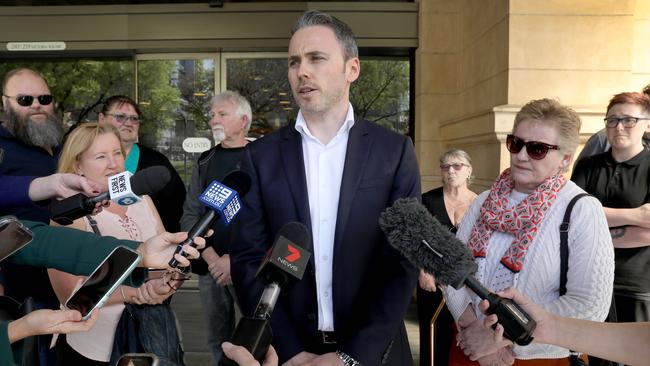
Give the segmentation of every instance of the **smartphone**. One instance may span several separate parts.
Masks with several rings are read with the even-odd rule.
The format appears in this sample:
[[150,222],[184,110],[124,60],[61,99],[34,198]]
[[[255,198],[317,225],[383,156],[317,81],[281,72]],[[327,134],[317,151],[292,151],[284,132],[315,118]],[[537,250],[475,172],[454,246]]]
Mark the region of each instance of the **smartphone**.
[[123,355],[122,355],[118,361],[117,366],[158,366],[159,362],[158,358],[154,354],[148,353],[128,353]]
[[0,262],[14,253],[32,241],[33,237],[33,233],[26,227],[14,216],[2,216],[0,219]]
[[94,310],[101,307],[107,300],[114,291],[118,288],[136,267],[142,258],[139,253],[124,246],[117,246],[86,280],[79,289],[76,290],[65,303],[65,307],[69,309],[78,310],[81,314],[84,320],[88,319]]

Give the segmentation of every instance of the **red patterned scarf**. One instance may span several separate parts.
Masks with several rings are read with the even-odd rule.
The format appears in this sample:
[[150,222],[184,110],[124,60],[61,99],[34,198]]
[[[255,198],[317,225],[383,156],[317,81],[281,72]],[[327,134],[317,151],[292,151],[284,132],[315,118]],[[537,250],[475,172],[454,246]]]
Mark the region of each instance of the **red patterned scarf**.
[[516,236],[511,245],[502,258],[501,263],[515,273],[520,272],[527,251],[535,236],[546,212],[555,200],[559,191],[564,185],[566,180],[562,174],[557,174],[546,179],[531,193],[518,204],[512,208],[508,208],[508,203],[514,184],[509,167],[504,171],[492,186],[489,193],[480,210],[480,215],[472,230],[468,245],[473,253],[474,257],[485,257],[487,253],[487,247],[493,231],[508,233]]

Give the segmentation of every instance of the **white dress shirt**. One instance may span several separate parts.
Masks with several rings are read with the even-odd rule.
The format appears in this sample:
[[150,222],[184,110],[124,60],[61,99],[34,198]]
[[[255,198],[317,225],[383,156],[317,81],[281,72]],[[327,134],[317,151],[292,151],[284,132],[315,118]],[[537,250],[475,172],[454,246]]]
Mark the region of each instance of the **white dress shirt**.
[[313,256],[315,265],[318,309],[318,329],[324,331],[334,331],[332,292],[332,278],[334,239],[335,234],[340,190],[350,128],[354,125],[354,116],[353,109],[350,105],[344,122],[334,138],[327,144],[322,143],[312,135],[301,112],[298,113],[295,128],[302,136],[302,146],[310,211],[313,247]]

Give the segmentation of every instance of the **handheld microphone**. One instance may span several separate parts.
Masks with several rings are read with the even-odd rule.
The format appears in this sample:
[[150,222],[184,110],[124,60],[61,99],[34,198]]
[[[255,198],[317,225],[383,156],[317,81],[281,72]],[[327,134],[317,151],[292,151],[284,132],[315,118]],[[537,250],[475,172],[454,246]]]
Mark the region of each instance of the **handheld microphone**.
[[[269,322],[272,313],[282,288],[293,282],[301,280],[303,276],[311,254],[306,248],[310,247],[311,236],[306,226],[298,222],[289,222],[280,228],[273,246],[269,251],[259,268],[256,276],[264,281],[266,285],[252,317],[242,317],[236,327],[231,342],[236,345],[244,346],[261,364],[272,341],[272,333]],[[219,365],[224,366],[236,366],[237,364],[223,356]]]
[[106,200],[111,200],[120,205],[126,206],[140,201],[139,196],[146,194],[152,194],[161,190],[170,181],[171,176],[167,168],[162,166],[152,166],[137,172],[133,176],[127,171],[112,176],[108,178],[108,191],[100,194],[94,197],[88,197],[81,193],[75,195],[62,200],[53,200],[50,205],[50,209],[52,220],[62,225],[70,225],[74,220],[90,214],[94,211],[96,204]]
[[414,199],[397,199],[393,205],[382,212],[379,220],[379,224],[391,245],[405,256],[412,264],[434,275],[437,282],[458,289],[466,285],[482,299],[487,300],[490,305],[487,313],[496,314],[504,329],[504,336],[519,345],[527,345],[533,341],[532,334],[536,326],[536,321],[529,316],[520,306],[510,299],[503,298],[491,292],[480,283],[473,275],[477,269],[474,259],[468,248],[449,231],[433,218],[426,208]]
[[[216,220],[222,217],[224,224],[229,225],[241,208],[241,204],[240,197],[243,197],[249,191],[251,184],[250,177],[246,173],[239,171],[233,171],[224,178],[222,183],[215,180],[208,186],[198,199],[207,209],[203,216],[192,226],[188,233],[188,238],[179,244],[174,254],[179,253],[184,256],[188,256],[181,247],[187,244],[195,246],[193,241],[197,236],[201,236],[205,234]],[[180,264],[173,256],[169,263],[172,268],[176,268]]]

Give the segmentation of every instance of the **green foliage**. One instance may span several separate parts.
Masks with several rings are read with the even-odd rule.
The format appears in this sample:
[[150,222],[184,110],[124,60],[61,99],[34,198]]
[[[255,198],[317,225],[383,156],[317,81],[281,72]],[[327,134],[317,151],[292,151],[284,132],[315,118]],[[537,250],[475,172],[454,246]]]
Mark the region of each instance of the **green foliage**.
[[[117,94],[134,95],[134,84],[133,61],[113,61],[84,60],[58,60],[51,61],[7,62],[0,64],[0,75],[4,76],[6,72],[19,67],[26,67],[40,72],[46,80],[55,99],[55,108],[58,113],[63,116],[65,124],[71,124],[77,121],[81,112],[95,104],[102,95],[107,96]],[[97,115],[91,114],[86,117],[95,120]]]
[[195,130],[209,130],[207,114],[209,110],[209,104],[214,94],[215,87],[214,72],[214,64],[213,60],[188,60],[181,63],[188,66],[187,70],[184,68],[180,68],[178,86],[181,92],[183,107],[183,113],[187,120],[187,123],[192,124]]
[[142,113],[141,117],[143,121],[140,127],[140,137],[146,136],[148,141],[157,141],[162,130],[170,128],[174,125],[177,112],[180,106],[180,91],[172,82],[172,76],[178,71],[176,61],[172,60],[156,60],[154,61],[142,61],[138,62],[138,88],[139,98],[138,103]]
[[[295,120],[298,108],[292,98],[287,76],[287,65],[285,59],[232,59],[227,61],[227,84],[229,89],[238,91],[251,102],[253,117],[252,135],[256,136],[265,134]],[[361,76],[351,87],[351,100],[356,114],[402,133],[408,133],[409,99],[409,62],[405,60],[361,60]]]
[[298,109],[291,96],[291,92],[287,76],[287,63],[285,59],[259,59],[255,58],[249,59],[238,59],[227,60],[227,88],[238,92],[250,102],[253,116],[250,136],[260,137],[296,119]]
[[[157,146],[163,131],[173,128],[178,120],[183,123],[186,133],[196,136],[199,131],[208,133],[206,113],[215,90],[214,69],[214,60],[144,60],[138,62],[138,102],[142,111],[142,123],[139,134],[150,145]],[[68,125],[77,121],[81,112],[95,105],[100,98],[120,94],[135,97],[133,60],[64,60],[50,61],[7,62],[0,64],[0,76],[17,67],[28,67],[41,72],[47,81],[55,98],[55,108]],[[251,102],[253,113],[252,136],[264,135],[294,120],[299,109],[292,98],[287,76],[287,61],[282,58],[236,58],[227,60],[227,88],[239,92]],[[352,86],[350,97],[356,114],[402,133],[408,132],[409,100],[409,62],[405,60],[366,59],[361,61],[361,76]],[[84,116],[84,120],[95,120],[100,107],[95,106],[94,111]],[[172,146],[178,145],[179,141],[170,142]]]
[[367,119],[378,123],[401,133],[408,133],[409,101],[409,62],[405,60],[361,60],[361,77],[351,86],[350,97],[356,114]]

